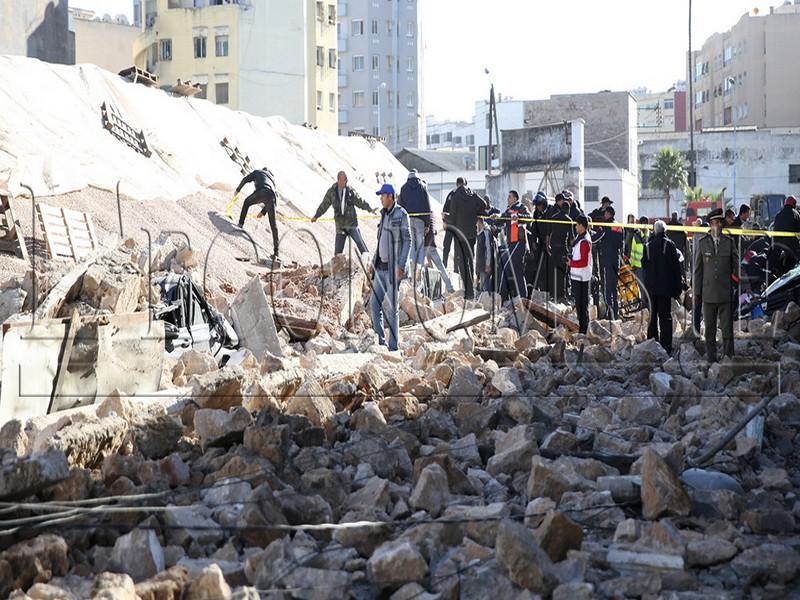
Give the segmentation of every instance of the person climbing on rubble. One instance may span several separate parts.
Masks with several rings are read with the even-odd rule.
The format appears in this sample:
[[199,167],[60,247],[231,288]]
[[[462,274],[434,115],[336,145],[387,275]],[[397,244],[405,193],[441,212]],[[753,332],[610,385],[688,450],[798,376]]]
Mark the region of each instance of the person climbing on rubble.
[[312,223],[316,222],[329,208],[333,207],[334,219],[336,231],[334,254],[339,255],[343,254],[346,238],[350,237],[362,255],[369,251],[359,229],[356,208],[360,208],[373,214],[377,214],[377,209],[372,208],[348,183],[348,176],[343,170],[337,174],[337,181],[327,191],[315,214],[311,219]]
[[695,294],[702,298],[703,314],[705,325],[706,355],[710,364],[717,361],[716,339],[718,326],[722,331],[722,347],[724,356],[730,357],[734,356],[733,323],[734,287],[738,282],[738,259],[736,242],[729,236],[722,233],[725,218],[722,209],[716,209],[707,215],[711,225],[710,232],[702,236],[699,241],[694,266],[694,280],[696,288]]
[[396,201],[395,188],[390,184],[384,184],[376,194],[381,198],[382,209],[377,238],[378,244],[369,274],[372,284],[372,293],[370,299],[370,304],[373,326],[381,345],[387,345],[384,328],[384,312],[389,330],[388,348],[393,351],[398,350],[399,334],[399,284],[405,274],[405,268],[411,252],[411,233],[408,213]]
[[590,282],[592,278],[593,265],[592,252],[592,240],[589,231],[589,221],[586,216],[581,214],[575,220],[576,238],[572,248],[569,263],[570,275],[575,302],[579,325],[579,333],[584,334],[588,331],[589,318]]
[[243,204],[238,221],[238,227],[243,228],[247,214],[251,206],[262,203],[263,208],[256,218],[262,219],[264,215],[268,215],[273,242],[273,260],[277,260],[279,252],[279,239],[276,218],[276,204],[277,200],[276,187],[273,174],[266,166],[252,172],[243,178],[236,189],[237,196],[247,183],[254,183],[255,191],[246,198]]

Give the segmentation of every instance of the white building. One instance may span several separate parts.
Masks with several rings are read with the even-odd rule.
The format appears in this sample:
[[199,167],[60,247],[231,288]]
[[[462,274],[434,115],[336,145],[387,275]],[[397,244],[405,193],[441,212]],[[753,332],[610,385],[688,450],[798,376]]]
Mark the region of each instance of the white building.
[[425,148],[431,150],[451,150],[468,151],[474,153],[475,149],[475,144],[474,125],[472,122],[460,121],[437,121],[429,117],[426,120],[426,141]]

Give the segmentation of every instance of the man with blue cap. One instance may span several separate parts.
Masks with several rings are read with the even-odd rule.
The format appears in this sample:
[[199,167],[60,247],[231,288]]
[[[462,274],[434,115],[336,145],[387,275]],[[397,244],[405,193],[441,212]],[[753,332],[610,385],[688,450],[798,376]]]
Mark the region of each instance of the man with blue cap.
[[398,349],[399,318],[398,307],[399,284],[405,274],[405,269],[411,250],[411,233],[408,213],[396,201],[395,188],[386,182],[376,194],[380,196],[382,207],[378,232],[378,243],[370,273],[372,284],[372,292],[370,304],[373,326],[381,345],[387,345],[384,330],[384,312],[389,330],[388,348],[394,352]]

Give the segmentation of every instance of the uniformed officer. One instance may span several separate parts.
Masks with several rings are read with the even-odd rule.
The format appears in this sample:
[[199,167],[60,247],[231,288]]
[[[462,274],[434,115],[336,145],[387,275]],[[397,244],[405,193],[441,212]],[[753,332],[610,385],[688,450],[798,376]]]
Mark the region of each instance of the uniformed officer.
[[548,207],[548,200],[545,192],[539,191],[534,198],[534,209],[532,215],[532,221],[527,224],[529,247],[529,252],[526,270],[526,280],[528,287],[528,296],[529,298],[533,289],[547,290],[547,254],[546,250],[547,224],[539,221],[544,220]]
[[568,261],[571,254],[572,241],[574,237],[573,222],[569,215],[570,205],[562,192],[556,195],[556,205],[550,208],[545,218],[554,222],[549,224],[548,243],[548,290],[555,301],[560,302],[565,300],[567,296]]
[[508,195],[508,207],[501,217],[504,227],[508,253],[508,260],[504,266],[505,278],[511,286],[510,296],[527,297],[527,287],[525,275],[525,263],[528,251],[526,222],[531,216],[528,210],[521,201],[517,191],[511,190]]
[[[606,312],[603,318],[616,321],[619,317],[619,308],[617,288],[619,273],[620,256],[624,245],[624,233],[622,228],[618,226],[612,227],[599,227],[600,231],[594,241],[598,245],[599,251],[600,267],[603,285],[603,291],[606,307]],[[604,209],[603,220],[607,223],[613,223],[615,215],[614,207],[609,205]]]
[[723,209],[716,209],[708,215],[711,229],[709,233],[701,237],[698,243],[698,250],[694,266],[695,293],[702,298],[705,327],[706,353],[709,362],[717,362],[716,336],[718,327],[722,330],[722,344],[724,356],[732,357],[734,353],[733,332],[733,312],[734,286],[738,280],[737,275],[738,255],[735,241],[729,236],[722,233],[724,218]]

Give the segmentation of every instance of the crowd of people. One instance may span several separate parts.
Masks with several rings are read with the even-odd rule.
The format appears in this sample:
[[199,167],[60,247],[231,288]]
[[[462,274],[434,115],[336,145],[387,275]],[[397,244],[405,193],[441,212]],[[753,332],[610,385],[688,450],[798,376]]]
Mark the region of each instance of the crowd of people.
[[[464,298],[474,299],[477,292],[499,293],[504,301],[544,294],[552,301],[573,305],[581,334],[588,332],[591,302],[596,306],[597,319],[617,320],[621,315],[619,284],[622,271],[635,284],[637,308],[649,308],[648,337],[658,340],[667,352],[672,352],[672,302],[692,289],[693,329],[698,334],[704,321],[708,361],[717,361],[717,332],[721,331],[723,356],[733,356],[733,323],[741,289],[740,274],[751,290],[788,271],[800,260],[800,235],[775,239],[759,234],[750,223],[750,208],[744,204],[737,211],[717,209],[692,224],[704,230],[688,232],[674,212],[669,222],[628,215],[624,226],[618,223],[612,198],[602,197],[600,206],[587,215],[569,189],[556,194],[552,202],[543,191],[523,199],[515,189],[507,194],[505,212],[494,207],[489,197],[472,192],[461,177],[447,197],[441,213],[444,233],[442,256],[438,252],[436,227],[428,190],[414,169],[398,193],[388,182],[376,192],[381,202],[376,250],[368,269],[373,289],[370,304],[374,328],[381,343],[396,351],[399,332],[398,284],[406,277],[418,278],[426,264],[436,268],[448,293],[454,289],[447,270],[448,258],[453,255],[453,271],[461,276]],[[377,213],[348,183],[346,172],[339,172],[335,183],[329,188],[311,221],[315,222],[332,207],[336,229],[335,254],[341,254],[349,237],[363,256],[369,251],[359,229],[356,208]],[[269,215],[277,259],[276,191],[273,176],[265,167],[245,177],[237,189],[237,195],[246,183],[253,182],[256,189],[244,202],[238,224],[242,226],[249,208],[257,203],[264,206],[259,216]],[[800,234],[800,216],[795,198],[790,196],[771,227],[774,231]],[[752,229],[754,234],[735,239],[730,230]],[[741,265],[738,259],[743,239],[747,242]]]

